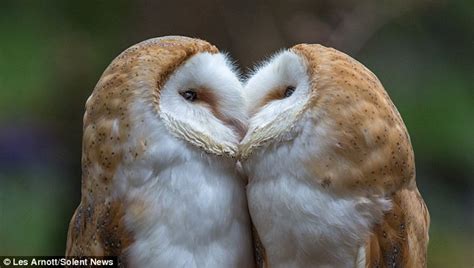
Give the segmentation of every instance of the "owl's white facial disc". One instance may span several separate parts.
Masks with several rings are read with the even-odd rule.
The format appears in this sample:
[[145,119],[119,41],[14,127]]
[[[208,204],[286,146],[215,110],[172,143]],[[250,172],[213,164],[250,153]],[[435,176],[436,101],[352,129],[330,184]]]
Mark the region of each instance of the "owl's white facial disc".
[[246,131],[246,116],[243,109],[244,103],[242,95],[242,86],[228,59],[222,54],[200,53],[190,58],[172,74],[161,90],[160,99],[160,115],[166,125],[173,134],[211,153],[218,154],[228,154],[232,155],[236,153],[238,143]]
[[305,105],[308,102],[310,94],[310,82],[305,61],[301,57],[290,51],[284,51],[275,56],[255,71],[244,87],[244,94],[246,101],[246,109],[251,118],[249,122],[249,129],[242,143],[241,153],[244,157],[256,147],[260,146],[267,142],[276,140],[277,139],[288,140],[294,137],[296,131],[295,124],[302,113]]

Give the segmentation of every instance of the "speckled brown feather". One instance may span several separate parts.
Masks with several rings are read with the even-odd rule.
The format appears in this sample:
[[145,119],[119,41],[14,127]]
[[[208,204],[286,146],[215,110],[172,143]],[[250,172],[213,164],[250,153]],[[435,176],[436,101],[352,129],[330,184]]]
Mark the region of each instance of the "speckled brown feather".
[[428,241],[429,213],[416,187],[414,156],[410,140],[405,126],[398,112],[377,77],[360,63],[348,56],[334,49],[316,45],[300,44],[290,49],[306,60],[312,90],[311,97],[305,110],[314,114],[313,119],[327,125],[328,137],[332,142],[324,155],[316,155],[306,164],[309,170],[313,171],[318,184],[322,187],[336,194],[347,195],[355,194],[365,196],[373,195],[386,197],[391,200],[393,207],[391,211],[387,212],[381,222],[374,227],[373,234],[367,242],[367,267],[426,267],[426,254]]
[[[84,117],[82,167],[82,195],[81,202],[71,220],[68,233],[66,256],[116,256],[121,257],[122,265],[126,266],[126,249],[133,241],[133,234],[126,229],[123,220],[124,211],[141,205],[137,204],[128,204],[115,194],[113,179],[118,165],[127,157],[128,161],[141,155],[147,148],[147,142],[137,137],[133,137],[136,141],[130,142],[130,122],[129,113],[130,105],[139,99],[153,103],[158,114],[158,104],[161,87],[173,71],[190,57],[200,52],[218,53],[217,48],[202,40],[176,36],[171,36],[147,40],[131,47],[118,56],[108,67],[102,75],[86,105],[86,111]],[[136,90],[138,83],[147,85],[151,92],[144,92]]]
[[373,233],[366,243],[366,267],[427,267],[426,252],[428,240],[429,216],[426,206],[418,191],[412,191],[404,189],[397,192],[392,195],[393,206],[392,210],[386,213],[382,221],[374,227]]

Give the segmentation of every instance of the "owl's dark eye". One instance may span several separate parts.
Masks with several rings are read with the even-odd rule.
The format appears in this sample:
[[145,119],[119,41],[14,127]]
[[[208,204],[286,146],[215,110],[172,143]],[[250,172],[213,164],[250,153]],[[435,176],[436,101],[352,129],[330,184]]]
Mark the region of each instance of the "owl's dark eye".
[[294,93],[295,89],[295,87],[293,86],[288,86],[285,91],[284,94],[284,98],[288,98],[289,97]]
[[188,101],[193,102],[197,99],[197,94],[193,89],[189,89],[185,91],[180,93],[183,97],[184,98]]

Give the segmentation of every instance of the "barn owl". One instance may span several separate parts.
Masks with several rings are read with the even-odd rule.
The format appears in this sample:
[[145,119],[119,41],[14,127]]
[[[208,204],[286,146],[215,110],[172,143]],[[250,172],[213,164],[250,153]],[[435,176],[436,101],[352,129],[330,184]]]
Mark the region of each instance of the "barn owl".
[[147,40],[131,47],[118,56],[106,69],[88,100],[84,117],[82,167],[82,195],[81,202],[70,222],[66,252],[67,256],[118,256],[122,266],[137,267],[252,267],[254,262],[250,222],[245,194],[245,182],[235,169],[238,144],[246,130],[246,115],[243,109],[242,85],[228,59],[213,46],[205,41],[183,37],[172,36]]
[[318,45],[300,44],[278,54],[265,63],[249,78],[244,87],[244,93],[250,118],[247,133],[240,145],[240,157],[244,171],[248,176],[247,197],[252,220],[259,237],[259,259],[267,267],[425,267],[428,238],[429,214],[415,182],[414,156],[408,133],[398,112],[376,76],[356,60],[336,50]]

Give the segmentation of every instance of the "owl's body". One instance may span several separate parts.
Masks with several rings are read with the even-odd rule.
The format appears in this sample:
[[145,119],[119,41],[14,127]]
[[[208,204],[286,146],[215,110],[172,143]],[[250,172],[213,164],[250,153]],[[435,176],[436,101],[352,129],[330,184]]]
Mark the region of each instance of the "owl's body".
[[377,78],[358,62],[335,50],[316,45],[299,45],[276,56],[254,73],[245,86],[248,110],[251,116],[248,133],[241,143],[241,156],[244,169],[249,178],[247,194],[250,213],[263,248],[263,259],[266,267],[426,267],[426,252],[428,237],[429,216],[415,183],[414,159],[409,138],[401,118]]
[[236,171],[234,155],[245,125],[245,115],[242,111],[241,85],[226,58],[215,47],[204,41],[181,37],[166,37],[145,41],[128,49],[115,59],[104,73],[87,103],[84,119],[82,200],[70,223],[66,256],[119,256],[122,266],[139,267],[252,267],[254,262],[250,224],[245,195],[244,182]]
[[148,142],[159,144],[156,148],[150,148],[160,159],[151,160],[149,169],[141,163],[134,167],[126,167],[123,173],[136,172],[147,180],[125,193],[129,200],[141,200],[137,203],[132,203],[130,212],[124,217],[134,235],[135,241],[128,249],[128,253],[133,267],[252,267],[253,258],[251,254],[251,237],[249,233],[249,222],[243,181],[235,171],[234,160],[224,161],[217,156],[205,155],[199,150],[178,140],[174,137],[163,133],[164,126],[150,126],[150,128],[157,132],[156,139]]

